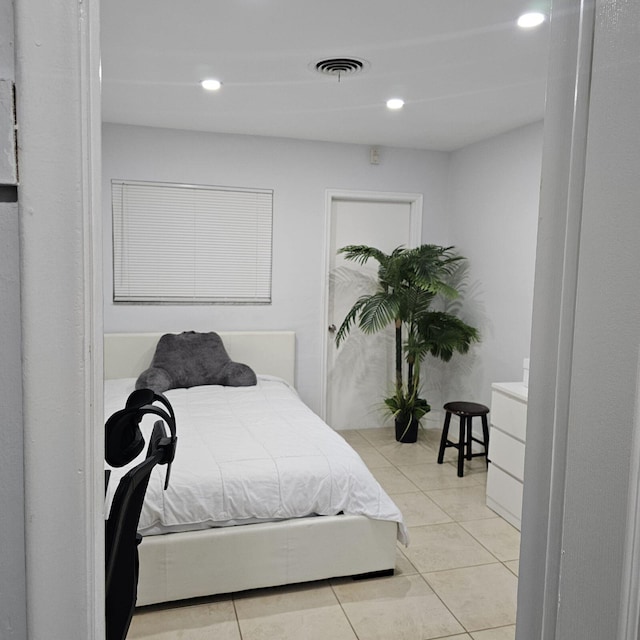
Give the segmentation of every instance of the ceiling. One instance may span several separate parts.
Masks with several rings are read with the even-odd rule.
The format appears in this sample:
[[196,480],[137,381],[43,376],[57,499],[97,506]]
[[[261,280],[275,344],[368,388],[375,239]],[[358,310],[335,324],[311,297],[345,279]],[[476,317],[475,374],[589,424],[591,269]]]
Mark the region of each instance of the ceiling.
[[[543,118],[549,23],[528,31],[517,28],[516,18],[530,9],[548,12],[548,0],[102,0],[102,44],[103,121],[170,128],[449,151]],[[347,56],[367,61],[369,67],[363,73],[338,77],[318,74],[313,67],[319,59]],[[205,92],[198,83],[206,77],[215,77],[224,83],[218,92]],[[398,111],[389,111],[384,104],[390,97],[403,97],[406,106]]]

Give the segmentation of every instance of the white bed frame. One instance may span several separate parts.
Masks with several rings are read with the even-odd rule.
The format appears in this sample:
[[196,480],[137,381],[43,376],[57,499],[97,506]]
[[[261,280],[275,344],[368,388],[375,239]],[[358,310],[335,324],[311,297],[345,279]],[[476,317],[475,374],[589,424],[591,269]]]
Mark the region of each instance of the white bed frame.
[[[395,564],[397,523],[370,519],[363,516],[341,515],[303,518],[286,521],[210,529],[145,537],[139,548],[140,566],[137,606],[341,576],[350,576],[393,571]],[[295,376],[295,333],[290,331],[266,332],[219,332],[231,359],[250,365],[257,373],[276,375],[293,385]],[[163,333],[125,333],[104,335],[105,379],[137,377],[150,363],[158,340]]]

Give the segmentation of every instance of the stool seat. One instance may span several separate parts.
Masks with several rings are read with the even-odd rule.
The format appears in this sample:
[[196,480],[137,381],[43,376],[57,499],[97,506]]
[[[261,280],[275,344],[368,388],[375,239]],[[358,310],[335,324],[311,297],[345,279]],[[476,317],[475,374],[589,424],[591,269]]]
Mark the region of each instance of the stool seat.
[[470,416],[472,417],[485,415],[489,413],[489,408],[486,406],[478,403],[461,401],[452,402],[446,403],[443,408],[447,411],[459,416]]
[[[470,460],[474,457],[484,456],[488,465],[489,430],[487,416],[489,408],[483,404],[465,401],[455,401],[444,404],[443,408],[446,412],[437,461],[439,464],[443,464],[445,448],[454,446],[458,451],[457,475],[463,478],[464,468],[464,459]],[[447,439],[452,415],[459,415],[459,438],[457,443]],[[473,417],[480,417],[482,424],[483,440],[473,437],[472,430],[472,421]],[[483,445],[485,451],[478,453],[472,453],[472,442],[476,442]]]

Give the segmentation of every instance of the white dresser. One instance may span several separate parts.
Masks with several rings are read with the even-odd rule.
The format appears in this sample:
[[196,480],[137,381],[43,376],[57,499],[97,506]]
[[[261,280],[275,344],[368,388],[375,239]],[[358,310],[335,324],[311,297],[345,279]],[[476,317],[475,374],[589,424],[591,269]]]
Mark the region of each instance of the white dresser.
[[490,412],[489,468],[488,472],[486,500],[487,506],[500,515],[514,526],[520,530],[522,505],[523,477],[525,450],[528,389],[523,382],[493,383]]

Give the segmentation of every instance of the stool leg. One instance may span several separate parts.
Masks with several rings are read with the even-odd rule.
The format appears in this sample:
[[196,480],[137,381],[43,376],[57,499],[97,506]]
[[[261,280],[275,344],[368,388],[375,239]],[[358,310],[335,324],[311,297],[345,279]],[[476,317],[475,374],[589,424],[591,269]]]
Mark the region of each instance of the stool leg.
[[458,457],[458,466],[457,473],[458,477],[463,477],[464,456],[465,436],[465,425],[466,421],[464,416],[460,416],[459,429]]
[[443,461],[443,458],[446,446],[451,418],[451,412],[446,412],[439,450],[437,462],[442,465]]
[[467,416],[466,421],[466,455],[467,460],[472,460],[472,445],[473,441],[472,436],[472,416]]
[[481,416],[482,420],[483,435],[485,452],[486,463],[487,469],[488,467],[489,459],[488,455],[489,449],[489,433],[488,422],[486,414]]

